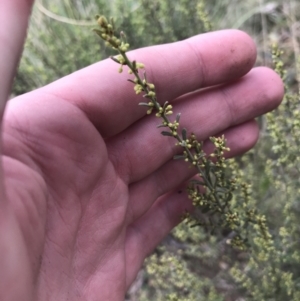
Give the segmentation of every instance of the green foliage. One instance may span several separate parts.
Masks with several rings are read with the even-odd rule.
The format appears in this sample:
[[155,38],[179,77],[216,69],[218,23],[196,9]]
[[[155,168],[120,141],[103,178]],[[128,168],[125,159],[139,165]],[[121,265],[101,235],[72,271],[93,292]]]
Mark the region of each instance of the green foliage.
[[[258,64],[273,65],[275,70],[285,79],[286,93],[283,103],[277,110],[258,120],[261,126],[261,139],[255,148],[241,158],[227,162],[226,178],[236,178],[236,189],[228,207],[235,215],[228,219],[234,222],[236,215],[243,225],[252,212],[257,219],[251,227],[239,227],[241,237],[247,237],[251,252],[231,247],[228,243],[236,236],[234,226],[214,227],[207,222],[205,227],[189,227],[206,220],[202,209],[197,217],[189,217],[190,223],[181,223],[146,262],[140,287],[135,293],[137,300],[196,300],[225,301],[244,300],[251,301],[300,300],[300,197],[299,172],[300,112],[298,87],[299,73],[299,41],[296,24],[300,17],[300,4],[296,1],[279,1],[266,2],[262,0],[234,1],[140,0],[117,0],[108,2],[103,0],[63,1],[53,0],[50,5],[43,2],[43,6],[60,18],[50,17],[36,7],[34,11],[28,38],[14,88],[14,94],[20,94],[43,85],[113,54],[110,48],[99,43],[95,35],[90,34],[91,26],[82,26],[92,22],[92,16],[96,12],[114,16],[118,28],[123,28],[133,48],[174,41],[216,28],[239,28],[245,30],[254,37],[258,45]],[[144,103],[150,114],[156,107],[150,97],[148,102]],[[134,82],[136,93],[146,92],[142,83]],[[214,224],[226,221],[226,215],[215,215]],[[172,128],[166,128],[169,133],[177,132],[176,119],[171,121]],[[147,82],[148,95],[153,98],[156,89]],[[276,48],[270,47],[275,41],[285,53]],[[118,57],[121,67],[127,62]],[[263,228],[253,227],[260,221]],[[269,234],[267,239],[261,235],[264,231]],[[229,196],[228,191],[223,194],[225,200]],[[196,191],[192,185],[189,192]],[[186,159],[184,152],[180,159]],[[129,300],[134,293],[128,293]],[[200,207],[208,205],[199,203]],[[196,192],[196,198],[201,196]]]
[[123,72],[123,66],[128,66],[128,74],[133,74],[134,78],[128,80],[133,83],[136,94],[143,94],[144,98],[149,100],[149,103],[143,102],[139,104],[148,108],[147,114],[151,114],[154,110],[156,117],[162,119],[157,128],[166,128],[160,133],[164,136],[174,137],[177,141],[176,146],[180,146],[183,150],[182,154],[174,156],[174,159],[182,159],[197,170],[198,179],[191,180],[188,189],[189,198],[192,199],[194,207],[201,213],[201,217],[193,217],[188,215],[189,222],[196,222],[196,225],[202,226],[212,232],[216,229],[219,231],[229,231],[231,236],[226,242],[236,248],[243,250],[257,242],[258,248],[261,245],[269,250],[273,247],[271,236],[266,225],[266,217],[259,214],[251,202],[249,185],[240,181],[239,177],[231,176],[239,166],[232,167],[225,162],[224,152],[229,151],[229,149],[226,145],[225,137],[211,137],[210,139],[214,146],[214,151],[208,155],[203,151],[203,141],[198,141],[195,135],[192,132],[188,137],[188,131],[184,128],[179,132],[180,119],[181,113],[177,114],[176,119],[172,121],[169,116],[173,114],[173,107],[167,101],[162,105],[158,102],[154,84],[147,81],[146,71],[141,75],[140,69],[144,69],[144,64],[134,61],[130,61],[126,53],[129,48],[125,34],[122,30],[120,36],[116,36],[114,22],[113,18],[109,21],[103,16],[96,16],[97,21],[99,28],[93,30],[99,37],[104,40],[106,45],[119,53],[118,57],[111,57],[117,64],[121,65],[119,72]]
[[[262,174],[267,180],[262,194],[262,179],[258,182],[253,180],[258,169],[252,165],[246,169],[243,177],[252,183],[257,188],[256,199],[262,202],[257,202],[257,207],[266,212],[269,220],[269,226],[272,232],[273,241],[271,249],[261,249],[255,262],[251,257],[244,269],[242,263],[236,262],[230,272],[237,283],[244,288],[248,300],[300,300],[300,264],[299,223],[299,151],[300,126],[299,119],[299,104],[300,94],[292,92],[292,88],[286,83],[286,92],[283,102],[279,108],[266,116],[266,127],[262,134],[265,140],[260,142],[256,149],[243,158],[243,163],[248,165],[252,160],[266,163],[260,166]],[[273,54],[274,68],[282,78],[286,80],[286,74],[281,56],[283,52],[273,46]],[[269,150],[264,149],[266,145],[270,146]]]
[[[132,49],[159,43],[173,42],[202,32],[210,28],[209,22],[204,19],[205,13],[201,5],[202,1],[192,0],[181,0],[179,6],[176,1],[168,0],[160,0],[150,1],[146,0],[130,1],[114,0],[116,1],[92,0],[77,1],[67,0],[54,0],[49,4],[45,1],[34,7],[27,41],[13,90],[16,96],[49,83],[57,79],[87,66],[98,60],[104,59],[113,53],[110,48],[100,44],[96,36],[89,34],[93,26],[91,15],[99,11],[108,16],[113,15],[118,26],[128,33],[128,38],[131,42]],[[130,34],[134,32],[134,36]]]
[[[152,299],[160,301],[166,300],[175,301],[190,301],[194,300],[213,301],[225,301],[224,297],[217,293],[215,288],[214,281],[208,278],[199,281],[199,276],[195,273],[191,271],[183,257],[184,252],[180,250],[175,253],[168,253],[163,247],[156,252],[162,254],[155,254],[146,261],[146,268],[148,275],[152,278],[149,284],[150,290],[149,294],[152,295]],[[149,297],[145,296],[145,300],[149,300]]]
[[[59,78],[91,64],[95,62],[95,57],[99,57],[100,46],[97,40],[90,32],[92,26],[76,26],[54,20],[45,15],[35,7],[31,20],[30,28],[23,55],[13,90],[14,94],[18,95],[39,87],[51,82]],[[84,9],[80,9],[75,5],[67,5],[67,2],[62,2],[61,6],[52,4],[53,10],[58,14],[62,14],[71,8],[74,14],[83,19],[87,19],[87,15],[91,16],[91,13],[100,8],[95,4],[90,8]]]
[[[244,182],[240,167],[234,160],[225,162],[224,151],[228,151],[224,137],[210,138],[216,149],[209,155],[205,155],[202,149],[203,143],[198,141],[193,133],[189,137],[185,128],[179,133],[180,114],[177,115],[175,120],[171,121],[168,116],[173,114],[171,105],[167,102],[161,105],[156,98],[155,86],[147,81],[146,72],[140,75],[140,69],[144,69],[144,65],[128,59],[126,52],[129,47],[123,31],[119,37],[115,35],[114,23],[112,19],[108,21],[104,16],[97,16],[99,28],[94,31],[104,40],[106,44],[120,54],[112,60],[121,65],[119,72],[123,72],[123,66],[127,66],[129,74],[133,74],[134,78],[129,80],[134,84],[136,94],[141,94],[150,101],[139,104],[148,108],[147,113],[150,114],[154,111],[157,117],[162,119],[160,126],[167,129],[160,134],[177,139],[176,145],[183,147],[183,153],[174,157],[174,159],[182,159],[196,168],[200,180],[191,180],[188,190],[189,196],[200,213],[200,217],[187,216],[188,221],[200,226],[208,233],[215,236],[217,243],[223,242],[224,255],[231,251],[226,245],[230,245],[240,252],[244,252],[245,262],[238,261],[233,254],[227,254],[231,268],[227,271],[237,285],[241,293],[250,300],[267,300],[276,297],[295,300],[299,297],[297,284],[294,280],[294,275],[291,271],[285,272],[282,265],[284,261],[281,241],[289,235],[285,227],[281,227],[279,235],[279,241],[277,245],[268,228],[266,217],[257,211],[257,203],[251,196],[250,185]],[[216,300],[221,298],[213,284],[208,278],[198,281],[193,272],[187,268],[183,259],[164,251],[161,256],[153,255],[146,267],[149,275],[157,273],[158,277],[153,283],[156,288],[169,300],[197,300],[201,297]],[[281,150],[288,151],[283,138],[270,112],[269,116],[270,134],[277,146],[273,148],[277,153]],[[283,77],[284,73],[280,59],[280,52],[275,48],[273,55],[276,71]],[[284,163],[290,165],[290,158],[283,157],[275,166]],[[292,121],[293,126],[298,126],[300,122],[295,123],[293,118]],[[171,275],[168,281],[164,281],[167,274]],[[286,127],[286,115],[282,119]],[[185,250],[180,252],[186,256],[188,252]],[[161,296],[156,292],[156,299]],[[294,98],[287,96],[288,100]],[[227,231],[227,237],[223,233]]]

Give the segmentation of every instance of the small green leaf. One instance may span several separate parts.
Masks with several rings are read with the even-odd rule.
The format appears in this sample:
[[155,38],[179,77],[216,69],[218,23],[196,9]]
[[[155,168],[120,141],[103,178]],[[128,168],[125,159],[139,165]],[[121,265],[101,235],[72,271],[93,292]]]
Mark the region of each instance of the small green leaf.
[[140,102],[139,105],[142,106],[150,107],[148,103]]
[[234,195],[230,192],[229,192],[226,199],[226,202],[230,202],[232,200],[233,196]]
[[172,133],[170,132],[163,131],[160,133],[164,136],[167,136],[174,137]]
[[202,185],[200,186],[205,186],[207,185],[203,182],[198,180],[193,179],[195,180],[190,180],[189,183],[193,184]]
[[93,29],[92,29],[98,36],[102,38],[102,34],[104,33],[100,30],[95,28]]
[[190,228],[194,228],[198,226],[203,226],[202,223],[196,223],[191,225],[190,224]]
[[176,155],[172,158],[175,160],[185,159],[187,157],[184,155]]
[[132,63],[132,66],[133,70],[134,70],[138,69],[136,67],[136,63],[135,59]]
[[184,127],[182,130],[182,138],[184,141],[187,140],[187,131]]
[[110,56],[110,60],[111,59],[115,62],[119,64],[120,64],[119,60],[118,60],[112,56]]
[[144,71],[143,74],[145,81],[148,82],[147,79],[146,71]]
[[207,176],[209,176],[211,167],[210,162],[211,161],[207,161],[205,164],[205,172]]
[[229,193],[229,190],[228,189],[224,187],[219,187],[219,185],[216,189],[217,192],[225,194],[223,193]]

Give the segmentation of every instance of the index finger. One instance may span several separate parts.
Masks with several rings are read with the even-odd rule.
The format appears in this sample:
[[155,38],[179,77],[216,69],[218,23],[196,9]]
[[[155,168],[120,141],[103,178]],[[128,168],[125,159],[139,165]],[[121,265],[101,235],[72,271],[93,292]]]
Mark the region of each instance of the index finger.
[[1,22],[0,31],[0,99],[0,117],[3,113],[5,104],[9,95],[12,81],[21,53],[26,34],[30,12],[33,0],[0,0],[0,18]]
[[[251,38],[243,32],[236,30],[226,30],[199,35],[183,41],[170,44],[149,47],[129,52],[129,58],[145,64],[148,81],[155,84],[159,102],[171,101],[176,98],[198,89],[227,82],[238,78],[244,75],[252,68],[256,58],[256,48]],[[135,95],[132,84],[126,81],[132,76],[127,74],[117,75],[118,65],[110,60],[106,60],[82,70],[52,84],[46,88],[47,93],[52,93],[70,101],[84,111],[90,119],[105,137],[117,134],[145,115],[145,110],[137,105],[142,99],[140,95]]]

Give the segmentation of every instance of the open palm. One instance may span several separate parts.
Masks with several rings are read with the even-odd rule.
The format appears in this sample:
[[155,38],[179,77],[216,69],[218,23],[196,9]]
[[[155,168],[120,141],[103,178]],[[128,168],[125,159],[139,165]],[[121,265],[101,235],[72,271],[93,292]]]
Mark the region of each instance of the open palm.
[[[0,236],[6,247],[0,249],[2,271],[0,277],[7,277],[5,291],[0,291],[1,300],[41,300],[123,300],[126,291],[134,279],[145,258],[163,238],[179,221],[184,211],[193,209],[185,193],[179,193],[184,184],[195,172],[183,162],[173,162],[172,157],[178,150],[173,139],[161,136],[156,126],[159,122],[156,117],[146,115],[145,110],[137,105],[141,98],[135,95],[131,84],[126,81],[127,74],[118,75],[115,62],[107,60],[77,72],[50,85],[12,100],[7,104],[2,129],[2,157],[5,198]],[[255,47],[248,36],[238,31],[222,31],[198,36],[182,42],[143,49],[129,53],[129,57],[145,63],[149,80],[157,86],[158,100],[176,103],[174,110],[182,113],[182,124],[202,140],[225,132],[233,156],[248,150],[257,140],[258,130],[254,118],[276,107],[282,98],[282,83],[274,72],[265,68],[257,68],[250,71],[255,60]]]

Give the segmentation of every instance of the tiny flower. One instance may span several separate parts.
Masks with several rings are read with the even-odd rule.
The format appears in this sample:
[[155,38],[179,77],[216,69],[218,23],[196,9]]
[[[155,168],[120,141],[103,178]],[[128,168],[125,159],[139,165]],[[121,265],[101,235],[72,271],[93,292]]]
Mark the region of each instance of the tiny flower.
[[150,89],[152,90],[156,89],[155,88],[154,84],[150,83],[147,84]]
[[151,108],[147,110],[147,114],[150,115],[152,113],[153,109],[152,106]]
[[145,65],[141,63],[136,63],[136,67],[137,69],[141,69],[145,68]]
[[107,27],[108,23],[106,18],[104,16],[100,16],[97,21],[97,22],[99,25],[99,26],[103,27]]
[[148,94],[148,96],[153,97],[157,96],[156,95],[156,93],[152,91],[151,90]]

